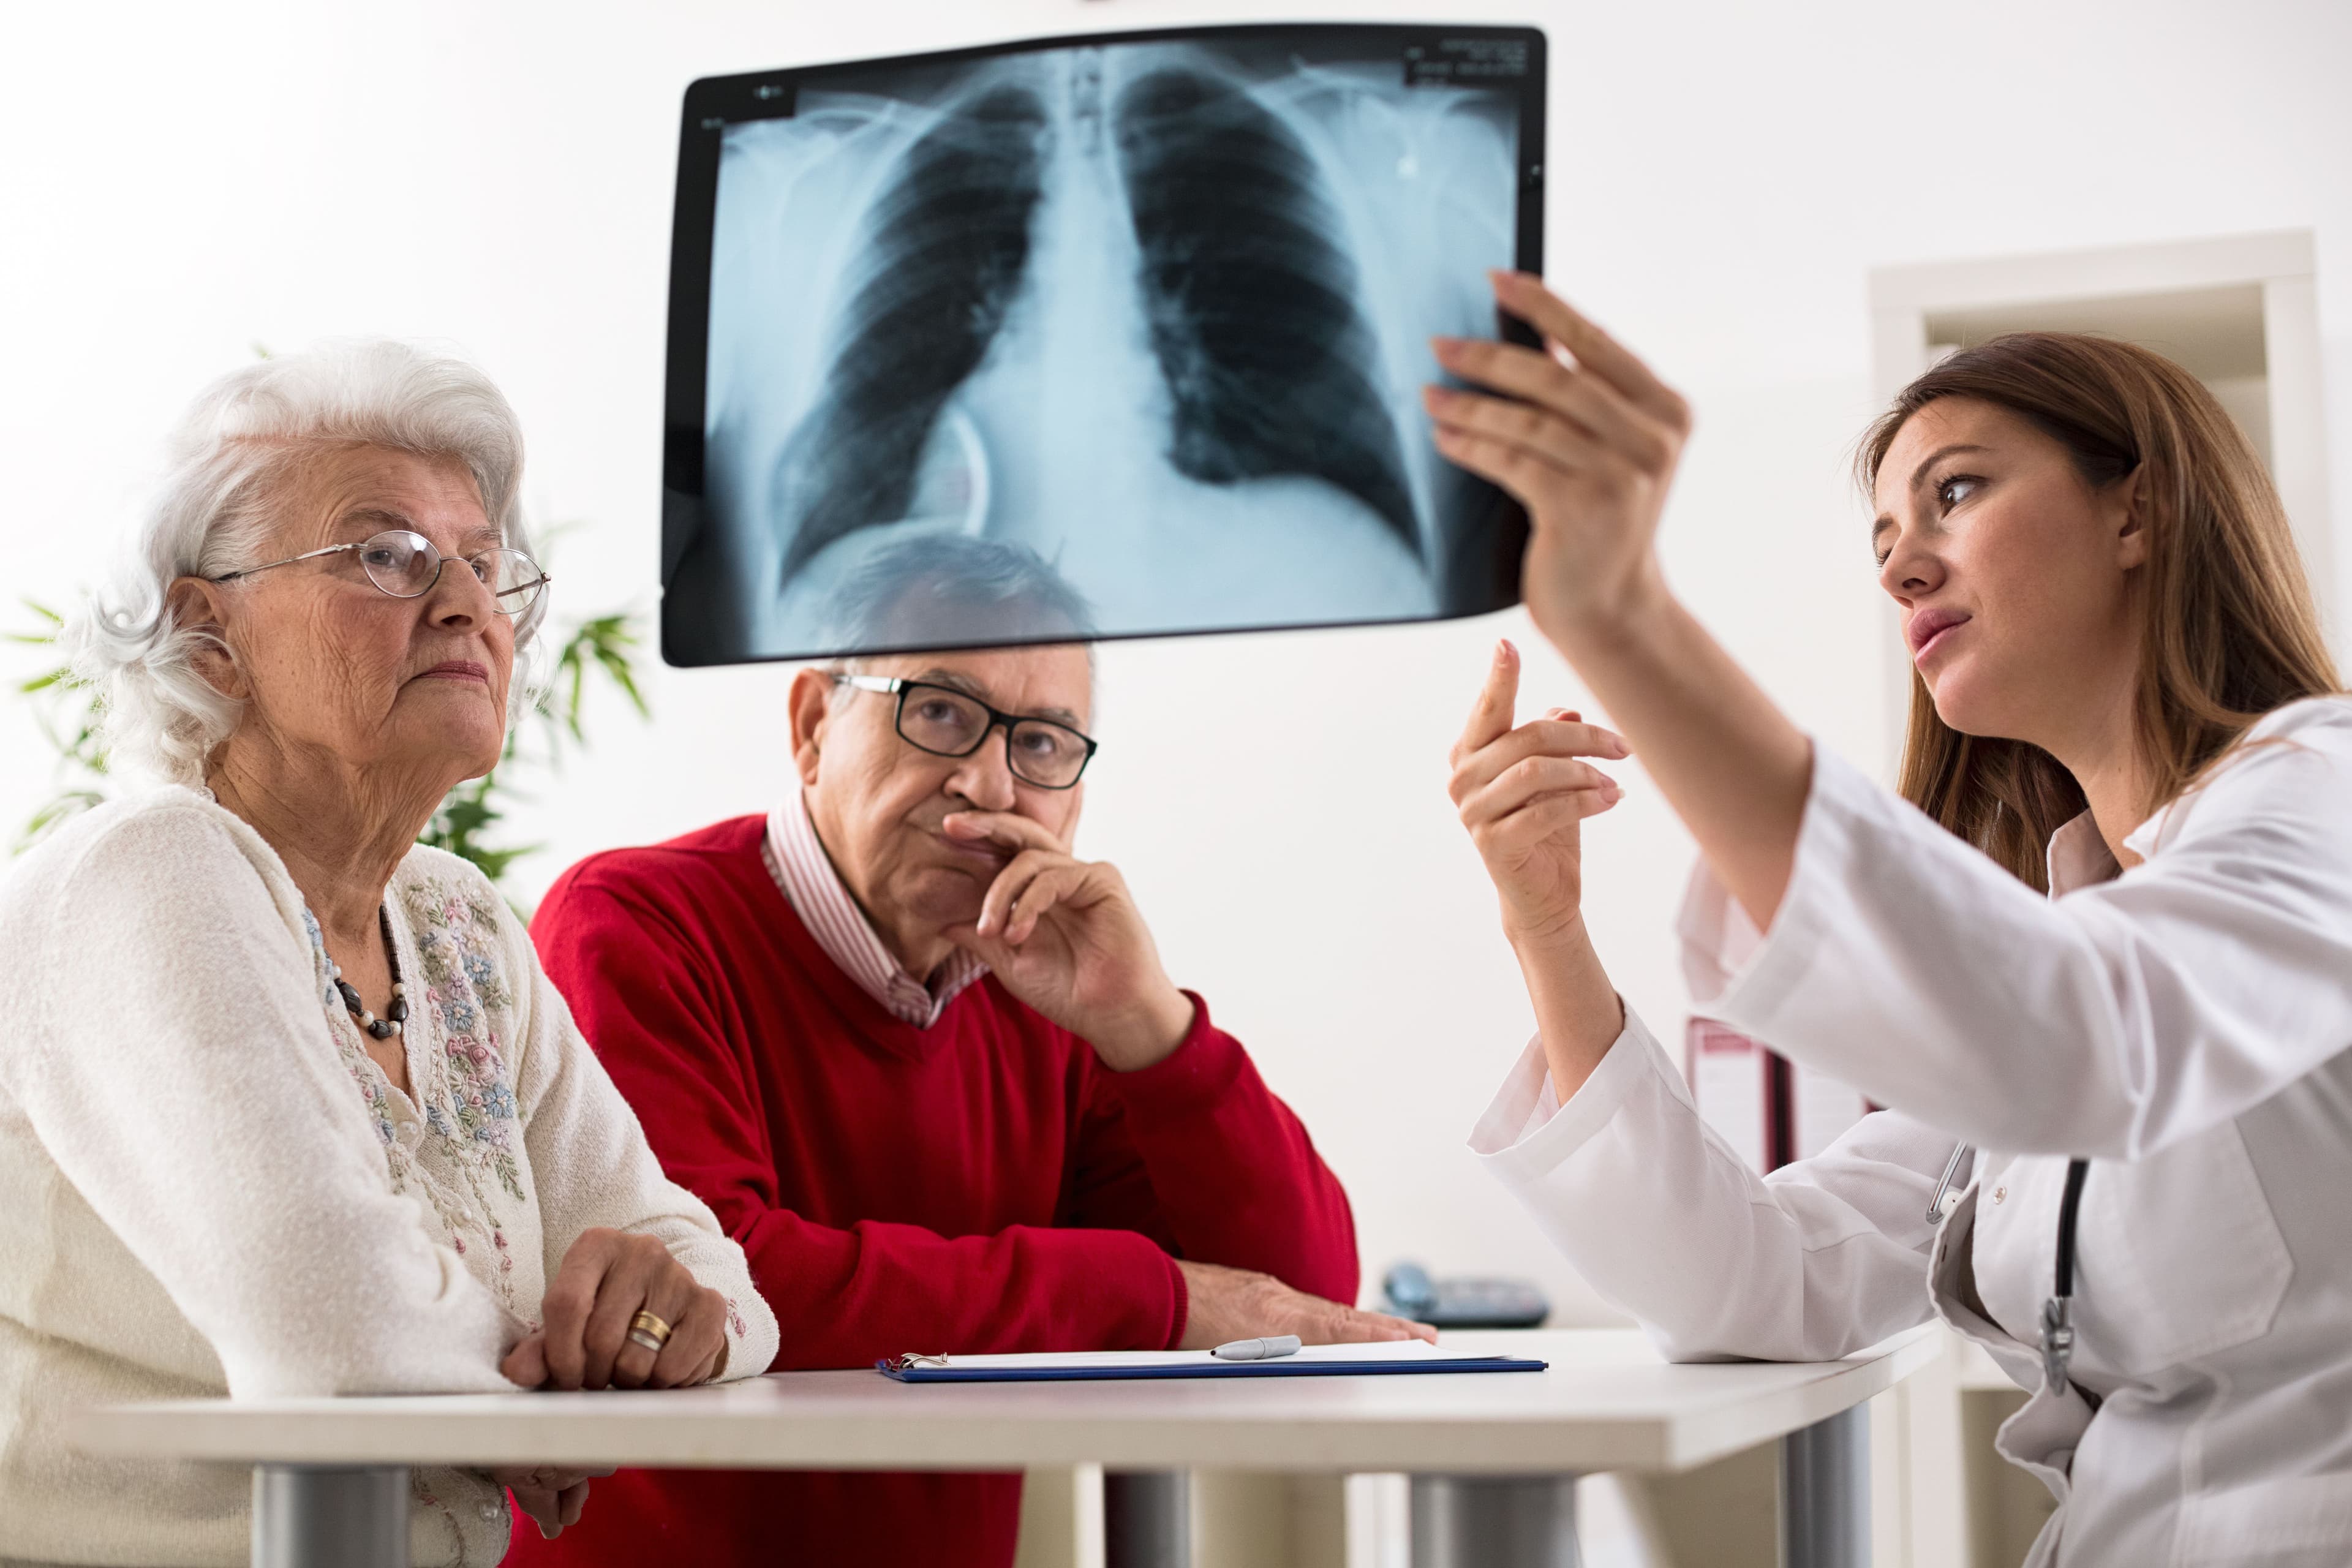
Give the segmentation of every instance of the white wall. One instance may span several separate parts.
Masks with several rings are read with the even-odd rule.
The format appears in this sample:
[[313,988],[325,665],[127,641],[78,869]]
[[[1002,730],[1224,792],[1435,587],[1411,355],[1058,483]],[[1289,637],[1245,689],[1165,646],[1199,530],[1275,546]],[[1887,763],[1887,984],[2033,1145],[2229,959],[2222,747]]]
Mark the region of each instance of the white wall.
[[[562,609],[653,604],[667,245],[677,94],[693,76],[1030,33],[1265,16],[1261,7],[1207,0],[733,0],[463,5],[440,1],[391,7],[268,4],[44,8],[11,16],[0,95],[0,588],[58,598],[83,579],[142,483],[160,433],[198,384],[264,344],[364,331],[446,337],[474,353],[515,397],[533,437],[530,500],[540,517],[590,521],[561,554]],[[1765,9],[1727,3],[1674,5],[1494,5],[1477,19],[1542,23],[1553,43],[1549,272],[1696,396],[1702,421],[1666,530],[1674,579],[1796,713],[1851,756],[1882,756],[1880,662],[1862,513],[1842,475],[1867,407],[1864,269],[1873,264],[2296,226],[2318,230],[2336,497],[2352,494],[2352,10],[2319,0],[2232,5],[2017,0],[1959,10],[1859,3]],[[1508,616],[1437,628],[1117,646],[1103,657],[1108,709],[1084,847],[1128,868],[1180,980],[1203,989],[1314,1129],[1355,1195],[1369,1272],[1408,1252],[1442,1268],[1524,1271],[1597,1310],[1473,1167],[1460,1141],[1529,1021],[1482,878],[1443,796],[1443,756],[1497,632],[1526,633]],[[599,711],[600,749],[550,792],[526,829],[553,847],[520,872],[530,892],[579,854],[763,806],[785,777],[777,714],[784,670],[654,672],[655,725]],[[1663,1029],[1678,1030],[1681,993],[1665,927],[1688,860],[1684,837],[1636,776],[1629,802],[1592,834],[1592,918],[1625,994]],[[47,787],[45,756],[21,708],[0,703],[0,825],[13,826]],[[1341,17],[1457,12],[1455,5],[1296,0],[1282,16]],[[1532,660],[1534,700],[1575,701],[1574,686],[1548,655]]]

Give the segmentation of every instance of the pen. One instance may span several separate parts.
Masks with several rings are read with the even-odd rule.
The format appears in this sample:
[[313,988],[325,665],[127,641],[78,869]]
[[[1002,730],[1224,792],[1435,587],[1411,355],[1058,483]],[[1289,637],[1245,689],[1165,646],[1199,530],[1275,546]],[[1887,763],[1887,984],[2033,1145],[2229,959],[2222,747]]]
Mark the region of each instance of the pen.
[[1272,1337],[1240,1340],[1218,1345],[1210,1352],[1216,1358],[1230,1361],[1250,1361],[1270,1359],[1290,1355],[1301,1350],[1302,1341],[1296,1334]]

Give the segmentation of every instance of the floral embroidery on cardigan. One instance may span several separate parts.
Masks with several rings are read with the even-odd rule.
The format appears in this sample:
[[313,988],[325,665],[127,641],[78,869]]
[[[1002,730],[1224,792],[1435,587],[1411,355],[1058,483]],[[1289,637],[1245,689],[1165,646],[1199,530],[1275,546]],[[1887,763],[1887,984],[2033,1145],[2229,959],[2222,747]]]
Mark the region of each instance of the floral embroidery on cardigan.
[[436,1094],[427,1112],[428,1125],[436,1133],[469,1152],[513,1199],[527,1202],[514,1154],[517,1107],[505,1060],[505,1026],[510,1024],[514,997],[496,961],[501,916],[495,900],[478,889],[461,889],[427,878],[402,889],[403,905],[412,925],[424,973],[425,1000],[439,1026],[442,1064],[446,1073],[447,1100]]
[[312,946],[321,1001],[339,1058],[353,1079],[385,1154],[392,1190],[421,1197],[440,1221],[447,1244],[463,1258],[487,1237],[496,1260],[485,1282],[517,1320],[526,1316],[510,1283],[516,1261],[498,1213],[498,1194],[528,1205],[517,1156],[519,1110],[504,1053],[512,1026],[514,994],[502,973],[499,904],[488,893],[427,878],[394,883],[423,971],[409,993],[425,1000],[410,1018],[411,1096],[446,1160],[425,1163],[399,1137],[389,1079],[367,1054],[335,986],[321,929],[310,910],[302,911]]

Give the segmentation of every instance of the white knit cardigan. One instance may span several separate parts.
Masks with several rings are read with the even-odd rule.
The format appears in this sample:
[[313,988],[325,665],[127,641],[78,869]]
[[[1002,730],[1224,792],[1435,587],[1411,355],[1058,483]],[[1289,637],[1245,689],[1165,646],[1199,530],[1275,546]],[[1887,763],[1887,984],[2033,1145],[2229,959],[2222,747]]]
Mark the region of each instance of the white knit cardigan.
[[[412,1012],[404,1038],[413,1098],[389,1084],[333,991],[318,927],[277,855],[249,826],[201,794],[171,788],[89,813],[26,854],[0,882],[0,1558],[150,1565],[247,1563],[250,1481],[232,1467],[112,1461],[77,1455],[59,1436],[64,1416],[87,1404],[163,1398],[503,1391],[498,1361],[536,1322],[544,1286],[575,1237],[593,1226],[652,1234],[730,1304],[729,1377],[764,1371],[779,1342],[773,1317],[752,1288],[744,1258],[703,1203],[666,1179],[640,1129],[539,966],[521,923],[470,864],[421,847],[403,859],[384,903]],[[415,1471],[414,1563],[488,1568],[505,1553],[509,1521],[503,1494],[478,1471]]]

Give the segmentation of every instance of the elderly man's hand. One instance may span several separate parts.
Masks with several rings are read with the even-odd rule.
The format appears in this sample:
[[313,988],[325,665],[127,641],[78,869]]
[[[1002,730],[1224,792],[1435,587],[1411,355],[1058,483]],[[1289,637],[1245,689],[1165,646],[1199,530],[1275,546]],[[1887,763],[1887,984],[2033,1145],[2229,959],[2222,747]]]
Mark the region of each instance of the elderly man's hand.
[[1152,938],[1119,872],[1108,863],[1080,861],[1045,826],[1016,813],[966,811],[947,816],[942,827],[951,837],[971,842],[990,841],[1015,852],[988,889],[976,922],[948,928],[947,936],[982,959],[1015,997],[1089,1043],[1108,1068],[1121,1072],[1149,1066],[1171,1055],[1192,1025],[1194,1005],[1168,980]]
[[1309,1344],[1390,1342],[1418,1339],[1435,1343],[1437,1331],[1426,1325],[1382,1314],[1366,1312],[1295,1289],[1269,1275],[1213,1264],[1178,1259],[1189,1291],[1189,1312],[1181,1349],[1209,1349],[1237,1339],[1294,1335]]

